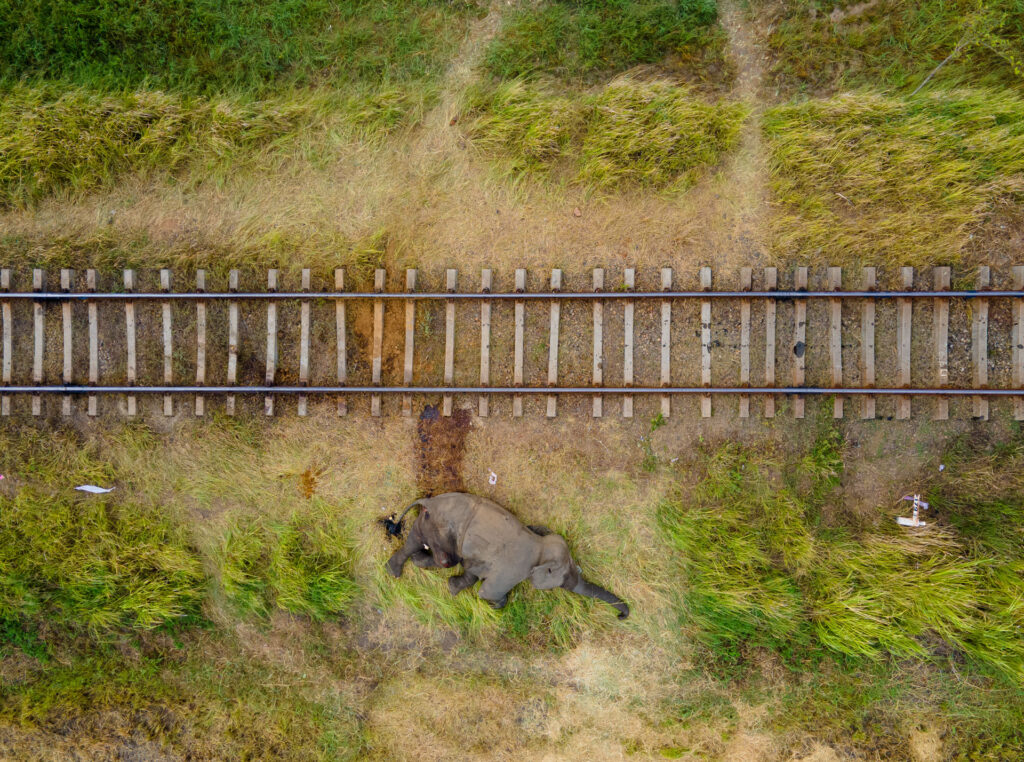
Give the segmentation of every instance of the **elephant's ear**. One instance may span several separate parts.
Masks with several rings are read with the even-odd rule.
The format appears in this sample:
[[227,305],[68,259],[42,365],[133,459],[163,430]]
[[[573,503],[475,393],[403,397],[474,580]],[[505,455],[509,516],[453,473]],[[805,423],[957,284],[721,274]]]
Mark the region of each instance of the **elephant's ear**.
[[571,560],[565,540],[557,535],[550,535],[542,539],[542,549],[539,561],[530,571],[530,580],[535,588],[544,590],[556,588],[562,585],[571,566]]

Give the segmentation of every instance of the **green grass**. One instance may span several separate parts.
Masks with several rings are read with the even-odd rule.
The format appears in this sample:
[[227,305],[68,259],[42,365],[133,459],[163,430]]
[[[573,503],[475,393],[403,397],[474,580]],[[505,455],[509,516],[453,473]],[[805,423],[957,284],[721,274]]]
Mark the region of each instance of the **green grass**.
[[[873,526],[863,529],[820,520],[841,467],[839,439],[832,433],[799,463],[783,463],[730,444],[707,456],[706,476],[692,495],[668,499],[661,508],[661,525],[667,541],[676,549],[680,573],[688,580],[681,607],[684,621],[715,658],[726,663],[740,659],[746,648],[768,648],[796,665],[830,656],[855,660],[934,658],[938,644],[966,655],[978,665],[1018,683],[1024,682],[1024,645],[1019,634],[1024,621],[1021,547],[997,546],[983,538],[1013,530],[980,525],[952,527],[942,520],[925,532],[907,533],[882,512]],[[1022,494],[1009,498],[1017,512],[1021,509]],[[941,491],[935,505],[944,505]]]
[[[67,196],[109,186],[125,176],[191,174],[193,180],[221,181],[227,174],[256,170],[265,172],[300,155],[310,158],[332,154],[348,137],[380,141],[422,113],[432,92],[429,87],[419,94],[398,89],[344,93],[309,92],[271,100],[213,99],[142,90],[119,94],[105,94],[83,89],[67,89],[53,85],[29,87],[19,85],[8,91],[0,101],[0,206],[24,206],[53,195]],[[327,139],[315,146],[309,143],[310,132]]]
[[834,24],[830,14],[847,12],[862,4],[829,0],[793,0],[771,4],[759,1],[752,4],[772,16],[768,41],[773,61],[771,74],[784,90],[835,91],[853,87],[906,90],[914,89],[963,42],[961,52],[938,72],[929,87],[938,89],[954,86],[1005,85],[1016,87],[1024,85],[1024,68],[1020,65],[1024,43],[1024,4],[1019,0],[929,0],[914,3],[882,0]]
[[358,0],[337,3],[278,0],[269,3],[160,0],[130,7],[119,0],[61,1],[0,4],[0,208],[29,205],[49,196],[69,196],[109,186],[128,175],[169,174],[184,184],[215,181],[246,171],[272,172],[297,159],[322,164],[359,141],[379,142],[417,121],[437,98],[440,78],[459,46],[470,18],[481,10],[468,1],[422,0],[387,4]]
[[959,263],[970,238],[993,203],[1001,197],[1020,198],[1024,192],[1024,100],[1004,90],[970,90],[920,95],[910,100],[863,92],[783,105],[765,112],[763,125],[771,170],[771,187],[777,209],[772,224],[775,251],[811,264],[917,266]]
[[20,80],[57,80],[74,85],[118,91],[130,88],[163,88],[208,95],[359,82],[388,83],[417,81],[432,78],[443,72],[468,16],[479,12],[477,4],[468,0],[414,0],[387,4],[361,0],[289,0],[212,2],[208,0],[158,0],[139,5],[113,0],[4,2],[0,3],[0,85]]
[[[809,735],[842,746],[906,756],[908,726],[940,717],[948,756],[959,759],[1012,759],[1021,747],[1023,693],[1013,662],[1020,655],[1020,528],[1024,514],[1024,441],[958,440],[920,482],[939,528],[915,541],[893,525],[888,505],[875,519],[847,516],[842,509],[843,443],[831,428],[809,446],[721,447],[701,457],[694,475],[688,462],[645,472],[634,435],[609,433],[608,447],[629,452],[628,467],[587,460],[583,450],[524,442],[522,453],[507,454],[503,440],[476,438],[467,463],[492,463],[502,474],[521,461],[524,479],[504,499],[512,510],[565,534],[587,577],[629,600],[634,614],[623,624],[608,605],[562,592],[516,588],[505,611],[495,612],[469,592],[451,598],[442,572],[409,567],[397,582],[382,565],[390,550],[374,520],[414,490],[414,453],[403,425],[365,431],[359,422],[280,421],[271,429],[254,419],[215,417],[162,436],[139,423],[85,434],[12,423],[0,435],[0,568],[16,570],[46,597],[39,608],[0,609],[0,729],[31,757],[91,743],[151,743],[166,754],[196,758],[325,760],[384,758],[406,740],[424,754],[468,747],[483,721],[499,726],[501,737],[582,755],[594,742],[640,753],[684,755],[710,733],[727,737],[740,723],[740,704],[765,707],[757,728],[794,753]],[[90,628],[91,597],[62,604],[100,560],[126,590],[139,577],[199,595],[188,616],[154,621],[119,608],[113,624]],[[179,548],[191,560],[190,588],[171,567],[137,566]],[[118,486],[106,499],[71,495],[68,487],[88,481]],[[62,563],[74,560],[78,572],[53,585],[37,569]],[[672,447],[671,428],[654,419],[652,454]],[[628,730],[608,736],[608,716],[629,721]],[[774,661],[789,667],[763,680],[759,668]],[[660,501],[673,483],[690,484],[695,475],[700,483]],[[32,516],[11,511],[30,504]]]
[[275,606],[291,613],[305,615],[320,621],[343,612],[356,595],[357,587],[352,578],[353,537],[332,516],[332,512],[320,500],[314,500],[307,514],[293,516],[282,522],[272,522],[258,516],[237,522],[223,536],[218,557],[220,578],[226,597],[240,612],[264,615]]
[[[211,759],[349,760],[357,758],[364,747],[360,721],[347,692],[324,692],[319,685],[299,680],[286,669],[252,658],[242,643],[220,635],[212,641],[162,649],[152,648],[129,663],[115,648],[100,649],[89,654],[62,652],[62,663],[48,666],[45,678],[12,687],[0,695],[0,722],[47,732],[36,748],[21,747],[20,752],[53,752],[50,743],[66,735],[71,722],[77,735],[85,734],[105,742],[126,737],[155,744],[165,753]],[[305,632],[306,641],[318,642],[318,634]],[[342,666],[344,654],[329,654]]]
[[112,474],[89,448],[74,453],[72,445],[47,449],[41,436],[11,443],[12,435],[4,435],[4,469],[10,474],[13,466],[32,480],[12,496],[0,495],[0,619],[19,625],[22,631],[43,625],[104,636],[128,629],[144,631],[197,616],[206,588],[206,579],[198,553],[185,532],[166,518],[158,508],[121,499],[116,495],[90,496],[72,490],[84,480],[108,484]]
[[577,97],[552,93],[519,80],[489,88],[480,88],[470,94],[467,106],[470,120],[468,128],[474,147],[495,160],[502,173],[517,182],[529,177],[562,178],[585,187],[606,191],[632,187],[641,187],[672,192],[687,188],[736,145],[739,130],[746,113],[744,105],[722,101],[710,104],[685,87],[661,82],[643,82],[626,77],[617,79],[593,94]]
[[854,744],[874,750],[881,758],[905,758],[912,756],[902,729],[919,725],[931,726],[943,733],[945,759],[1010,761],[1018,759],[1024,740],[1024,693],[1019,686],[998,685],[961,663],[956,672],[884,664],[862,665],[852,669],[824,663],[816,671],[804,673],[784,689],[769,714],[770,728],[798,740],[809,734],[836,745]]
[[551,75],[567,80],[589,80],[623,71],[635,65],[660,63],[668,68],[706,57],[720,56],[724,38],[717,24],[717,9],[714,0],[551,0],[546,2],[524,4],[506,14],[498,37],[490,44],[485,57],[485,68],[497,79],[513,79],[538,75]]
[[[358,592],[352,576],[354,537],[339,512],[318,498],[309,499],[282,520],[269,516],[233,516],[206,552],[173,512],[138,495],[131,496],[131,474],[104,459],[95,445],[84,445],[73,436],[46,437],[34,429],[3,434],[4,456],[0,465],[22,482],[11,497],[0,494],[0,615],[8,643],[32,645],[31,629],[45,624],[50,628],[101,636],[150,630],[178,622],[197,620],[214,591],[205,569],[212,569],[221,595],[242,615],[265,616],[276,608],[320,621],[346,612]],[[125,429],[121,447],[143,454],[154,444],[146,429]],[[111,494],[96,497],[73,491],[74,486],[85,481],[117,486]]]

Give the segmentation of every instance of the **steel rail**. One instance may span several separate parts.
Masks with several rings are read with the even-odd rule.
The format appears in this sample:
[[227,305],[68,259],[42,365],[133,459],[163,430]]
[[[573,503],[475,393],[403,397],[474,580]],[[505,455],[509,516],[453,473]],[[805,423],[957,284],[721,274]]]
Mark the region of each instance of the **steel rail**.
[[382,394],[558,394],[699,395],[714,394],[737,395],[831,395],[874,396],[889,395],[971,397],[1007,397],[1024,396],[1024,389],[984,388],[971,389],[951,388],[912,388],[890,387],[875,388],[807,387],[752,387],[748,386],[716,387],[629,386],[611,387],[578,386],[568,387],[544,386],[383,386],[361,385],[348,386],[258,385],[175,386],[151,385],[47,385],[43,386],[10,385],[0,387],[0,394],[158,394],[178,393],[199,394],[268,394],[301,395],[363,393]]
[[1024,298],[1024,290],[906,291],[811,291],[789,290],[763,291],[670,291],[514,292],[220,292],[113,292],[103,293],[81,292],[0,292],[0,301],[65,302],[119,301],[258,301],[311,300],[393,300],[397,301],[452,300],[482,301],[495,300],[568,300],[719,299],[745,299],[758,298],[779,300],[804,299],[887,299],[960,298],[965,299]]

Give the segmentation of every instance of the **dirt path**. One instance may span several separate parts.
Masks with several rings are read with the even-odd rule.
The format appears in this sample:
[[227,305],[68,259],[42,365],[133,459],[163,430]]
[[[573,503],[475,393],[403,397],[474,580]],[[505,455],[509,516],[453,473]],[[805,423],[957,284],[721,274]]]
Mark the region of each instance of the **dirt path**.
[[487,45],[497,33],[501,18],[500,4],[492,1],[486,16],[474,22],[470,27],[458,55],[453,61],[443,81],[439,103],[425,116],[417,139],[413,141],[409,157],[413,170],[421,172],[435,162],[460,151],[461,134],[454,121],[458,115],[460,98],[474,78],[474,69],[478,65]]
[[728,35],[728,50],[736,68],[737,74],[732,96],[750,106],[751,114],[742,131],[738,150],[725,169],[714,199],[712,219],[720,227],[728,250],[726,257],[730,264],[756,266],[767,258],[767,206],[768,202],[767,165],[761,138],[761,117],[764,107],[762,92],[765,63],[765,55],[746,16],[735,0],[721,0],[718,4],[721,22]]

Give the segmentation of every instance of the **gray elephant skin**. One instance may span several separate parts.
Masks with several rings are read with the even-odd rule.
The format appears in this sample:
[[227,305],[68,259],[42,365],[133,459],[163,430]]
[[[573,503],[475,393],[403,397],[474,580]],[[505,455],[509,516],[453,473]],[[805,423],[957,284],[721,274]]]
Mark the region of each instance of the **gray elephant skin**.
[[575,593],[605,601],[617,609],[619,618],[624,619],[630,614],[628,605],[612,593],[584,579],[564,538],[543,527],[527,527],[503,507],[486,498],[464,493],[447,493],[414,501],[405,511],[419,505],[420,510],[403,544],[387,561],[388,571],[395,577],[401,576],[405,562],[411,559],[419,568],[450,568],[462,563],[463,572],[448,579],[449,590],[454,596],[481,580],[478,596],[500,610],[507,601],[509,590],[528,578],[536,589],[546,590],[561,587]]

